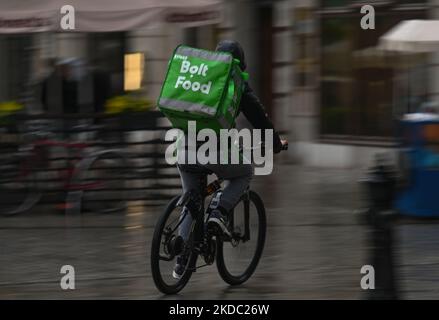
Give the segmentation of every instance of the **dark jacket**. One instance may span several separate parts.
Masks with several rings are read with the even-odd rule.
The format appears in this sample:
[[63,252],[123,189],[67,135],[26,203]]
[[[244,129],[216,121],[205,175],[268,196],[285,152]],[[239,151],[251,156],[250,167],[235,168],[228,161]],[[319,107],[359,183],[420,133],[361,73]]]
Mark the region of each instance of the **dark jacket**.
[[[246,81],[244,91],[243,91],[240,104],[240,110],[252,125],[255,129],[273,129],[273,149],[275,153],[280,152],[282,146],[280,138],[268,116],[265,109],[256,95],[247,82]],[[240,67],[243,72],[246,68],[246,63],[243,49],[238,42],[230,40],[225,40],[218,43],[215,51],[230,52],[234,58],[240,60]]]

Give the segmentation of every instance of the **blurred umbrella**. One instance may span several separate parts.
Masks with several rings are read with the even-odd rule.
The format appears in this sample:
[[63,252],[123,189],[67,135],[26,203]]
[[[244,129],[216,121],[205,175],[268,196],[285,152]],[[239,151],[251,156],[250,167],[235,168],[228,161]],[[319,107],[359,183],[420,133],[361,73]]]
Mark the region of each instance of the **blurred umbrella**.
[[439,20],[407,20],[401,22],[380,38],[380,43],[379,48],[383,50],[417,53],[425,53],[439,50]]
[[[418,98],[414,92],[414,87],[419,83],[412,83],[413,74],[416,72],[423,74],[428,74],[428,67],[427,58],[425,54],[437,51],[439,51],[439,20],[405,20],[398,24],[389,31],[380,37],[378,48],[380,50],[391,51],[398,54],[402,57],[404,62],[410,61],[413,63],[406,63],[406,71],[399,72],[399,76],[395,75],[395,84],[397,77],[406,79],[407,103],[407,109],[404,111],[409,113],[420,107],[419,104],[426,101],[417,101]],[[401,108],[394,106],[394,115],[401,115]],[[418,54],[424,54],[423,62],[418,62],[416,56],[423,57]],[[395,95],[394,102],[397,96],[401,95],[395,91]],[[424,97],[430,94],[424,93]]]

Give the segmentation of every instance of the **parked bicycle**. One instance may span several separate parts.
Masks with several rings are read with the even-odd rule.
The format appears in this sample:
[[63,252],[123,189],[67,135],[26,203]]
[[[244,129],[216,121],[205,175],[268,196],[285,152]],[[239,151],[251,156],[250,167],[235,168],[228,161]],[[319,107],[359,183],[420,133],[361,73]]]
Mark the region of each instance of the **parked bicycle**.
[[[20,147],[18,152],[4,155],[0,158],[0,215],[13,215],[26,212],[33,208],[41,199],[45,191],[61,191],[65,194],[70,195],[74,194],[76,203],[66,201],[59,206],[66,210],[71,206],[76,206],[79,211],[84,210],[103,213],[109,213],[123,210],[126,206],[123,186],[125,182],[126,172],[128,166],[123,153],[119,150],[104,150],[94,151],[90,149],[92,145],[88,143],[78,142],[67,142],[55,139],[46,129],[41,130],[41,123],[39,128],[32,128],[32,133],[26,136],[27,143]],[[52,150],[64,150],[67,155],[51,158]],[[53,162],[62,162],[62,165],[57,165]]]

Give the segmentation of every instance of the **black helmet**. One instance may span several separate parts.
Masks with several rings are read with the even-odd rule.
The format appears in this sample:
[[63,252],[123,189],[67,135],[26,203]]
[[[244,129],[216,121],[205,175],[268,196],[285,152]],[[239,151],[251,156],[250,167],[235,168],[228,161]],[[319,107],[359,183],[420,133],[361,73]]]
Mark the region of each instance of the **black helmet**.
[[216,51],[228,52],[232,54],[234,58],[239,60],[240,61],[240,65],[239,66],[243,72],[246,68],[246,64],[245,59],[244,52],[239,42],[232,40],[221,40],[216,47]]

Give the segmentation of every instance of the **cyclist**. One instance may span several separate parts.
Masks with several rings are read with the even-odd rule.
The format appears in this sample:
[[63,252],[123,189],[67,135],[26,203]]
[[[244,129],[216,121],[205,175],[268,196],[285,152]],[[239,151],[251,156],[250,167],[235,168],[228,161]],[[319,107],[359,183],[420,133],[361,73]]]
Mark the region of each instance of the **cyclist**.
[[[199,164],[178,164],[178,168],[182,181],[183,193],[190,192],[199,193],[201,189],[200,182],[196,171],[207,170],[214,173],[221,179],[225,180],[225,186],[219,199],[218,205],[210,213],[207,224],[207,228],[213,231],[214,234],[219,235],[223,234],[231,236],[230,231],[227,226],[228,218],[228,214],[235,206],[249,185],[253,175],[253,167],[251,163],[228,164],[220,164],[218,160],[217,164],[207,164],[203,165]],[[278,153],[282,150],[282,146],[288,142],[285,140],[281,140],[278,133],[274,129],[272,122],[269,119],[261,103],[246,81],[245,86],[241,99],[239,109],[255,129],[273,129],[273,149],[274,153]],[[240,60],[240,67],[243,72],[246,68],[246,64],[243,50],[241,46],[237,41],[229,40],[220,41],[215,50],[223,52],[228,52],[232,54],[234,58]],[[174,278],[180,278],[184,272],[187,258],[183,256],[179,256],[173,273]],[[192,220],[190,214],[187,214],[179,229],[180,235],[186,240],[189,233]],[[184,213],[189,208],[183,208],[182,217]],[[201,199],[201,194],[195,195]]]

